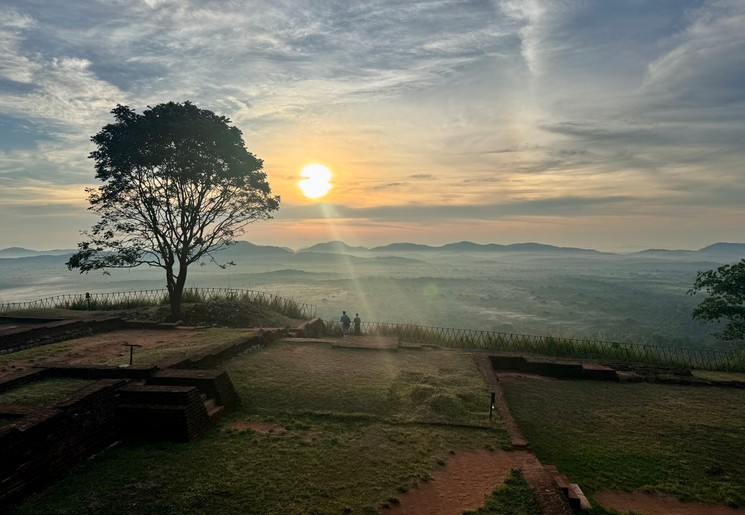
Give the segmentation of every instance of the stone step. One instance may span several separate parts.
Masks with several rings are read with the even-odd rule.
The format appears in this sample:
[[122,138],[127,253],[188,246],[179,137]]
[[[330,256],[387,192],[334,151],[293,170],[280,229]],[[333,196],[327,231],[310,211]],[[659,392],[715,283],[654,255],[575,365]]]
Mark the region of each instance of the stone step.
[[564,475],[560,473],[555,465],[543,465],[544,470],[550,474],[554,481],[568,501],[570,507],[575,511],[582,509],[591,509],[591,506],[588,500],[576,483],[570,483],[569,479]]
[[[209,424],[211,425],[215,423],[222,417],[225,412],[225,407],[221,405],[214,405],[207,409],[209,420]],[[205,408],[207,405],[205,402]]]
[[553,475],[553,478],[557,485],[560,489],[564,495],[570,498],[571,489],[569,481],[564,475],[559,474],[557,475]]
[[586,510],[591,510],[592,507],[587,498],[582,491],[578,484],[574,483],[570,483],[570,487],[574,493],[574,494],[579,500],[579,509]]

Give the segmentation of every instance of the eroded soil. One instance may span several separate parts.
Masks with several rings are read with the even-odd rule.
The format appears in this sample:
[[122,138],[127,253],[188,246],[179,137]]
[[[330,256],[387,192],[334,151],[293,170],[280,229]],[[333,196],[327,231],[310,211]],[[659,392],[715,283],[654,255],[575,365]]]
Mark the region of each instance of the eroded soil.
[[482,506],[490,493],[505,480],[513,468],[529,469],[540,465],[535,457],[527,451],[480,450],[472,452],[464,452],[453,455],[443,467],[433,472],[430,480],[401,495],[398,503],[383,511],[387,515],[446,515],[459,514],[467,510],[473,510]]

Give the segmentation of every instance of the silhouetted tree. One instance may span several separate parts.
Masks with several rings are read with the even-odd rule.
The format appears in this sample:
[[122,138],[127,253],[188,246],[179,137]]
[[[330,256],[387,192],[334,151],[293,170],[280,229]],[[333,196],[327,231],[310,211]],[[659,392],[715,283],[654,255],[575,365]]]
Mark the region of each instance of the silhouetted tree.
[[698,272],[693,288],[687,292],[692,295],[703,290],[709,295],[692,311],[692,318],[706,322],[714,322],[727,321],[723,332],[713,334],[719,338],[726,340],[735,340],[745,338],[745,259],[738,263],[731,265],[725,265],[713,270]]
[[78,250],[67,263],[68,269],[79,269],[82,273],[98,269],[135,267],[145,265],[164,268],[172,318],[180,318],[182,297],[189,265],[207,258],[224,268],[225,264],[216,263],[214,252],[232,243],[248,223],[271,218],[270,213],[279,207],[279,196],[272,196],[263,168],[263,162],[246,150],[241,132],[227,118],[199,108],[187,101],[183,103],[170,102],[151,107],[139,115],[127,106],[118,105],[112,112],[116,121],[91,138],[98,148],[89,155],[95,162],[96,178],[104,183],[97,188],[87,188],[90,210],[102,217],[90,230],[82,232],[89,240],[78,244]]

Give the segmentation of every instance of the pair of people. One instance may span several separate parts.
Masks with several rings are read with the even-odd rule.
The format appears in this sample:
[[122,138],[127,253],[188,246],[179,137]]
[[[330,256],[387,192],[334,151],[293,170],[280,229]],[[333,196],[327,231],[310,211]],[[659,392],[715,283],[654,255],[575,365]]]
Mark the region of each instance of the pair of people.
[[357,336],[361,334],[360,328],[361,324],[361,320],[358,313],[355,314],[355,318],[352,320],[347,314],[344,310],[340,319],[344,335],[345,336],[349,334],[352,324],[354,324],[354,332]]

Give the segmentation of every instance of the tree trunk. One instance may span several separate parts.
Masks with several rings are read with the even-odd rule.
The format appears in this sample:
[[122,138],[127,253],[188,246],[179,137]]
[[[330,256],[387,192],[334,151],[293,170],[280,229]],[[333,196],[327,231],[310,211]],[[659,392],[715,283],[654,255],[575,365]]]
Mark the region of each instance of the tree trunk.
[[176,321],[180,320],[182,316],[181,309],[181,304],[183,292],[183,285],[180,289],[175,283],[172,288],[173,289],[169,288],[169,300],[171,312],[169,318],[170,321]]
[[173,321],[179,321],[182,317],[182,312],[181,307],[183,296],[183,291],[185,286],[187,274],[187,266],[182,264],[179,268],[178,274],[174,281],[173,274],[169,274],[169,282],[168,286],[169,294],[169,301],[171,310],[170,319]]
[[166,284],[168,292],[168,297],[170,308],[170,314],[167,320],[174,322],[181,319],[181,304],[183,292],[183,284],[179,288],[178,278],[174,275],[172,266],[165,266],[166,274]]

